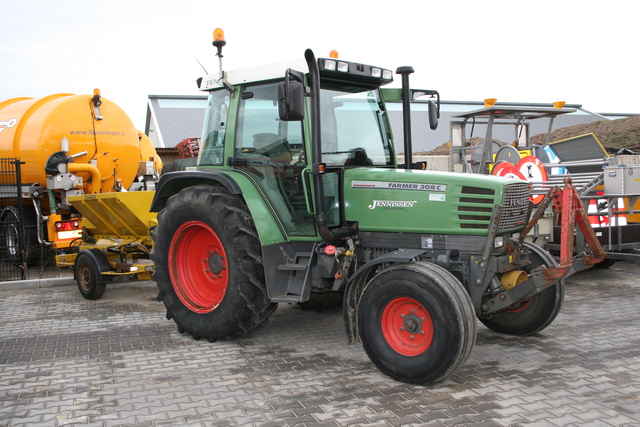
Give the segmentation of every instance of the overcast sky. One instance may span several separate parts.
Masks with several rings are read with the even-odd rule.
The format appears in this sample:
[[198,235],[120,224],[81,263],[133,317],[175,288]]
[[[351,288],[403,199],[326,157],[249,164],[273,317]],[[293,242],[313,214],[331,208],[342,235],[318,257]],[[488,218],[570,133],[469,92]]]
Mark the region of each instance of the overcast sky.
[[197,60],[212,74],[217,72],[217,63],[211,43],[213,28],[222,27],[228,44],[223,50],[225,70],[301,58],[308,47],[320,58],[336,48],[341,58],[392,69],[406,65],[413,65],[412,88],[437,89],[445,100],[472,101],[491,97],[510,102],[551,102],[560,100],[581,105],[594,112],[640,113],[638,74],[637,30],[640,2],[633,0],[603,2],[564,0],[509,1],[425,0],[381,1],[181,0],[0,0],[0,101],[15,97],[41,97],[62,92],[81,94],[100,88],[103,96],[117,103],[129,114],[137,128],[144,131],[147,95],[198,95],[195,80],[204,74]]

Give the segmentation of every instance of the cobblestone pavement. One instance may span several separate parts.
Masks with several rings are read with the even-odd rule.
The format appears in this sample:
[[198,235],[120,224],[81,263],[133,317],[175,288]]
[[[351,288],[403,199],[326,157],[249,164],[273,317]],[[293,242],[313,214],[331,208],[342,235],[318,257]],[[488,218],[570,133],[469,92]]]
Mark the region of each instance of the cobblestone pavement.
[[133,282],[111,285],[100,301],[85,301],[74,286],[0,291],[0,426],[127,425],[156,426],[288,426],[405,426],[416,425],[439,426],[467,425],[490,426],[533,425],[609,426],[640,425],[640,263],[619,263],[609,269],[586,271],[568,280],[566,302],[557,320],[539,335],[523,338],[498,335],[479,325],[477,343],[467,363],[446,381],[429,387],[401,384],[381,375],[368,360],[359,344],[347,346],[340,310],[303,310],[298,306],[280,306],[267,326],[248,338],[232,342],[195,341],[178,333],[174,323],[165,319],[163,304],[156,302],[154,282]]

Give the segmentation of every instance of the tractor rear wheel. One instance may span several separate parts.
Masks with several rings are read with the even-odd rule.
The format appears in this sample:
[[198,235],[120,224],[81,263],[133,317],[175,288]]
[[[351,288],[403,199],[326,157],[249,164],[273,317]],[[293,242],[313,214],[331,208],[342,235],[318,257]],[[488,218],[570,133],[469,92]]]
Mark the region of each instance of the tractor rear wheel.
[[[560,280],[553,286],[511,308],[497,314],[492,319],[480,319],[483,324],[492,330],[497,332],[511,335],[524,336],[535,334],[549,326],[560,312],[564,297],[564,281]],[[533,244],[524,243],[531,251],[530,259],[533,263],[522,269],[528,273],[541,265],[552,266],[558,266],[556,260],[545,250]]]
[[159,288],[158,300],[165,304],[168,319],[173,319],[181,333],[187,332],[196,339],[204,338],[210,341],[243,337],[265,324],[269,316],[278,306],[268,300],[258,235],[245,202],[241,197],[227,193],[222,188],[203,185],[184,189],[169,199],[165,209],[158,214],[158,226],[153,230],[154,247],[151,256],[155,264],[154,278]]
[[450,272],[434,264],[423,262],[413,262],[406,264],[399,264],[389,267],[373,277],[363,292],[358,309],[358,324],[363,346],[368,356],[381,372],[398,381],[417,384],[429,384],[445,379],[466,361],[475,342],[476,332],[476,319],[470,297],[462,285]]

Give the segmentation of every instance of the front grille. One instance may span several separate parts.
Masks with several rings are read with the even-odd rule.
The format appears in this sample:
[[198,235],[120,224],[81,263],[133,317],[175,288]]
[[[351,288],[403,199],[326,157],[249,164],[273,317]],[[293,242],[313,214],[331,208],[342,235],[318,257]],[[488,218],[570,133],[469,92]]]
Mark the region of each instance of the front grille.
[[530,192],[528,183],[511,184],[506,186],[502,205],[503,207],[498,227],[498,231],[503,231],[523,227],[526,223],[529,210],[529,200]]
[[464,229],[488,229],[491,219],[494,203],[494,190],[477,187],[463,186],[461,190],[462,197],[459,200],[460,204],[457,209],[460,222],[460,227]]
[[[467,229],[489,229],[495,204],[501,202],[494,200],[495,194],[495,190],[484,188],[467,186],[463,186],[461,190],[461,194],[457,211],[460,228]],[[521,184],[510,184],[506,186],[502,203],[503,207],[502,212],[498,226],[498,231],[512,230],[524,226],[527,220],[529,204],[529,184],[524,182]]]

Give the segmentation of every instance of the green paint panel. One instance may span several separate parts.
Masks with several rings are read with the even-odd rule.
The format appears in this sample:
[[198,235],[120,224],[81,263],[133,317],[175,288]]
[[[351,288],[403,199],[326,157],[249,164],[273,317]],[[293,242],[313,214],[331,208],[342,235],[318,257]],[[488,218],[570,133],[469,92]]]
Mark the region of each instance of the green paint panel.
[[282,225],[275,220],[276,216],[265,200],[264,196],[256,189],[256,187],[244,174],[227,169],[202,167],[203,170],[214,170],[228,175],[237,183],[241,190],[256,227],[262,245],[277,244],[287,240],[282,231]]
[[347,221],[359,221],[359,230],[366,231],[483,235],[487,234],[494,206],[502,202],[505,185],[520,182],[516,180],[472,174],[463,174],[410,170],[376,169],[352,169],[345,172],[345,212]]

